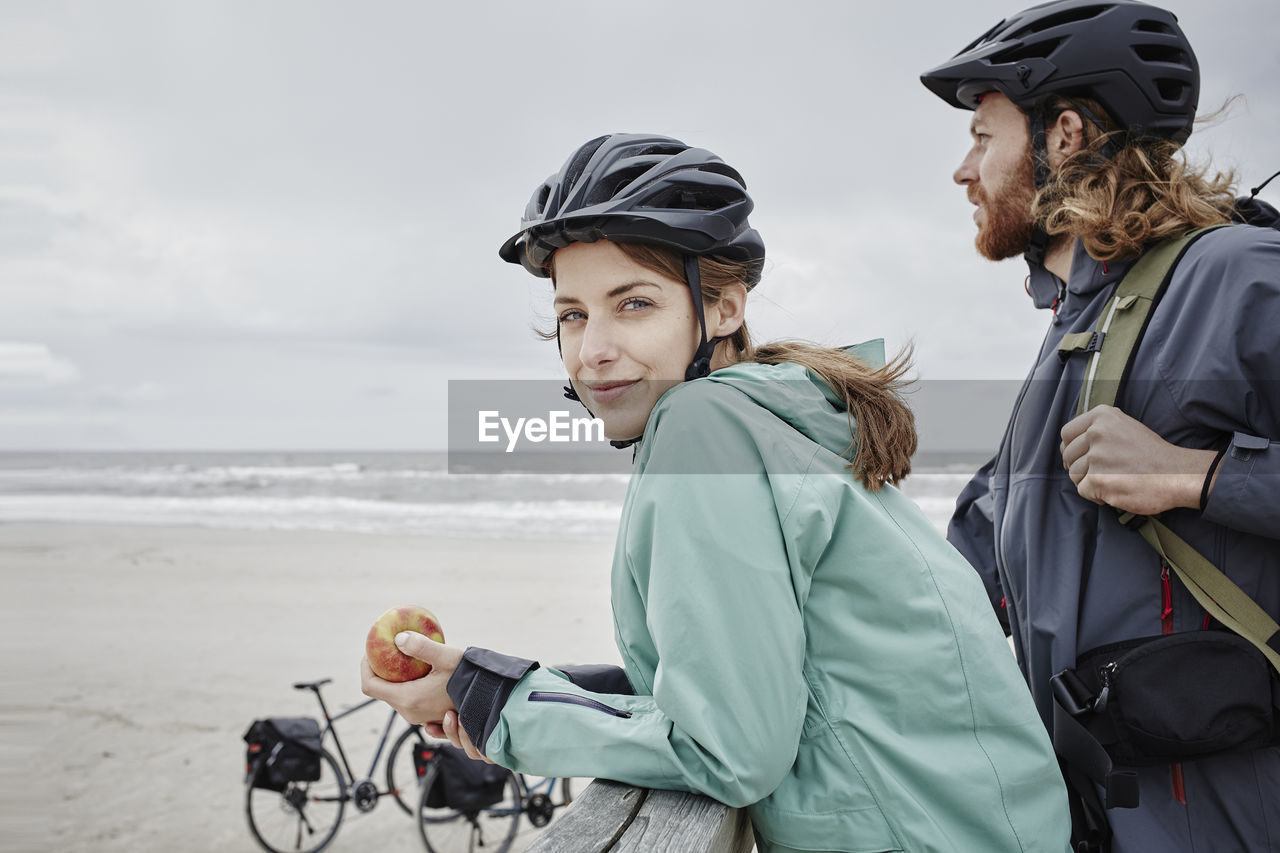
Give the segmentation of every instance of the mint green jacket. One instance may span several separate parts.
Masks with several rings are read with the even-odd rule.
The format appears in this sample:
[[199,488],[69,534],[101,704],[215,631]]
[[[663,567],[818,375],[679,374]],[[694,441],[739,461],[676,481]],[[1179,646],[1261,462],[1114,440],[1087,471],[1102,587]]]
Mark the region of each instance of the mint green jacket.
[[485,746],[487,756],[508,767],[541,775],[606,777],[642,786],[694,791],[749,810],[760,851],[1065,851],[1070,826],[1066,795],[1047,736],[977,575],[912,502],[891,486],[869,492],[845,469],[851,439],[849,418],[825,387],[800,366],[747,364],[672,388],[657,402],[643,434],[626,498],[611,573],[616,639],[634,695],[590,694],[553,669],[536,669],[519,680]]

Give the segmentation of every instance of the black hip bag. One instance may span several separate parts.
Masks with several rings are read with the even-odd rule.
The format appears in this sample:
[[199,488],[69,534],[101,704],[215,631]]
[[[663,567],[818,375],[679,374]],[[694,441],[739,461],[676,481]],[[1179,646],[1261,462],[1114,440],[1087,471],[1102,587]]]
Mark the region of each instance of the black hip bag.
[[1227,630],[1205,630],[1134,639],[1093,649],[1083,654],[1074,666],[1053,677],[1055,748],[1066,761],[1104,787],[1107,808],[1137,806],[1137,787],[1135,774],[1114,768],[1178,763],[1280,743],[1280,678],[1265,656],[1249,641]]

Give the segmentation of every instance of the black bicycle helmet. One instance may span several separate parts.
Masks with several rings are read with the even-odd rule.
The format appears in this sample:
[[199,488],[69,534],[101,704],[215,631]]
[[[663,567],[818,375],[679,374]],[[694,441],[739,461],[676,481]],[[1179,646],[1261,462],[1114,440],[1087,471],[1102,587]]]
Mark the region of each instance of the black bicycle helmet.
[[[561,169],[538,187],[526,208],[520,230],[503,244],[498,253],[506,262],[519,263],[535,275],[549,277],[548,260],[555,251],[576,242],[594,242],[601,239],[652,244],[676,250],[683,255],[686,281],[691,292],[701,331],[700,343],[686,372],[687,380],[708,375],[710,360],[719,338],[707,339],[697,257],[709,254],[750,264],[748,289],[757,283],[765,251],[762,239],[746,220],[754,205],[739,173],[710,151],[689,146],[671,137],[642,134],[613,134],[594,138],[578,148]],[[566,396],[577,399],[570,387]]]
[[1191,133],[1199,96],[1199,68],[1194,52],[1171,12],[1133,0],[1058,0],[1033,7],[999,23],[948,61],[920,75],[924,85],[956,108],[975,109],[982,94],[996,90],[1028,112],[1038,98],[1047,94],[1089,97],[1099,102],[1116,122],[1134,137],[1159,137],[1183,144]]
[[504,261],[519,263],[535,275],[548,277],[547,263],[554,251],[575,242],[592,242],[602,239],[655,244],[676,250],[687,256],[716,255],[738,261],[759,262],[766,254],[759,233],[748,225],[747,216],[754,207],[741,175],[709,150],[691,147],[671,137],[642,134],[613,134],[596,138],[579,147],[559,171],[538,187],[526,208],[519,231],[498,250]]

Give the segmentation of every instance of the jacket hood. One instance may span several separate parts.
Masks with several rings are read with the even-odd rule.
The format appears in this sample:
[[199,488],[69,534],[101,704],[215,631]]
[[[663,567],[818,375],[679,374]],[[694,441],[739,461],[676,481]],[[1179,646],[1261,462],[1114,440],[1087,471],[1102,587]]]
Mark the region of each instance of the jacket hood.
[[[711,381],[730,385],[823,447],[844,458],[851,460],[856,450],[849,417],[843,400],[820,378],[801,365],[790,363],[774,365],[748,362],[716,370],[702,381]],[[873,368],[885,366],[884,339],[875,339],[844,348],[849,355]]]

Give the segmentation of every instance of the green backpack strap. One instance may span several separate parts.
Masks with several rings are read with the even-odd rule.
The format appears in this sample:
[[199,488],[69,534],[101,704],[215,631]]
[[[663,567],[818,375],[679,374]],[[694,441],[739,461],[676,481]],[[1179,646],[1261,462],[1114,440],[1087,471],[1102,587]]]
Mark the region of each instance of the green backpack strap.
[[[1065,335],[1058,349],[1064,358],[1074,353],[1090,354],[1077,408],[1077,416],[1099,405],[1114,405],[1130,371],[1139,341],[1147,328],[1152,310],[1166,289],[1176,265],[1191,244],[1202,235],[1221,226],[1209,226],[1160,243],[1145,252],[1117,286],[1114,294],[1107,302],[1093,331]],[[1280,625],[1214,565],[1155,517],[1144,517],[1118,511],[1123,525],[1135,529],[1174,571],[1203,608],[1224,625],[1256,646],[1280,673]]]
[[1124,277],[1104,307],[1094,331],[1065,335],[1058,349],[1063,357],[1079,352],[1090,353],[1076,414],[1080,415],[1099,405],[1114,405],[1122,385],[1128,375],[1138,343],[1146,329],[1153,308],[1167,287],[1174,268],[1191,243],[1207,232],[1223,226],[1208,226],[1159,243],[1145,252]]

